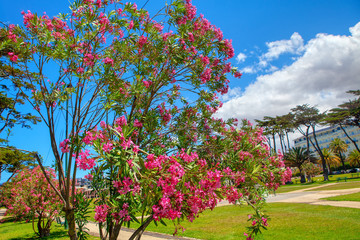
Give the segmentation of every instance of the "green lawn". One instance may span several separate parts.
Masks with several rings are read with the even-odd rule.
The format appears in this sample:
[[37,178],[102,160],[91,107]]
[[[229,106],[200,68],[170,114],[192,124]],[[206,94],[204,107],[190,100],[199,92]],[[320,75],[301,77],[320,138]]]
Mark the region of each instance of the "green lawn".
[[[347,177],[348,178],[346,183],[349,182],[359,182],[360,184],[360,178],[355,176],[350,173],[346,173],[348,174],[330,175],[329,177],[329,181],[325,182],[324,183],[323,178],[322,176],[316,177],[313,178],[313,182],[311,183],[301,183],[299,182],[299,178],[294,178],[291,180],[295,183],[293,184],[287,185],[283,185],[275,192],[278,193],[283,193],[297,190],[309,188],[328,184],[329,183],[338,183],[337,178],[343,178]],[[341,180],[340,183],[345,182],[344,180]]]
[[[353,181],[351,182],[337,183],[333,185],[325,185],[319,188],[315,189],[316,191],[333,190],[349,189],[354,188],[360,188],[360,181]],[[308,190],[306,191],[310,191],[312,190]]]
[[[267,206],[267,213],[271,216],[272,220],[270,221],[269,230],[265,231],[263,236],[256,237],[259,239],[274,240],[281,239],[302,240],[306,239],[331,240],[337,240],[341,239],[352,240],[359,239],[359,235],[360,223],[357,218],[360,216],[360,209],[345,208],[326,206],[319,206],[306,204],[272,203]],[[245,224],[247,224],[247,216],[251,211],[250,207],[225,206],[216,208],[212,211],[207,211],[192,223],[184,222],[183,227],[187,230],[179,235],[182,236],[202,239],[217,240],[243,239],[243,233],[245,230]],[[168,227],[161,225],[157,227],[152,223],[147,230],[169,234],[172,234],[174,230],[172,223],[168,221]]]
[[[32,229],[32,225],[31,221],[27,223],[24,221],[13,222],[13,218],[9,217],[4,219],[4,223],[0,223],[0,240],[22,240],[39,239]],[[50,236],[42,239],[47,240],[55,239],[58,240],[68,240],[69,238],[67,234],[67,230],[64,229],[64,227],[54,222],[51,228]],[[92,240],[99,239],[89,235],[89,239]]]
[[356,193],[344,195],[336,196],[335,197],[323,198],[323,200],[336,201],[360,201],[360,192]]
[[[266,209],[271,218],[268,231],[264,231],[264,235],[257,237],[256,239],[276,240],[281,239],[302,240],[306,239],[331,240],[337,240],[342,239],[351,240],[359,239],[359,235],[360,223],[357,218],[360,216],[360,209],[346,208],[304,204],[278,203],[267,204]],[[183,227],[187,230],[182,233],[180,229],[180,236],[192,237],[193,238],[215,240],[243,239],[244,226],[248,224],[247,219],[247,215],[252,213],[250,207],[226,206],[216,208],[212,211],[207,211],[192,223],[184,222]],[[36,235],[32,231],[31,223],[8,221],[0,224],[0,239],[16,240],[25,239],[36,239]],[[52,228],[51,236],[45,239],[68,239],[66,232],[61,225],[54,224]],[[169,234],[174,233],[174,227],[171,221],[167,221],[168,225],[167,227],[160,225],[157,227],[152,223],[147,230]],[[94,237],[92,239],[98,239]]]
[[276,191],[276,193],[284,193],[293,191],[298,190],[310,188],[323,185],[323,184],[327,184],[323,182],[321,183],[310,183],[300,184],[284,185],[279,187]]

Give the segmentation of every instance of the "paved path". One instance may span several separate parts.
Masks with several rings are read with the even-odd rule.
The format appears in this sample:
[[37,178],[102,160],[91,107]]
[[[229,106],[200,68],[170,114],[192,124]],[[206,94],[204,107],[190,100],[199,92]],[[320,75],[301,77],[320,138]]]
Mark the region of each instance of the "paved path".
[[[336,196],[350,194],[360,192],[360,181],[359,183],[359,188],[346,189],[338,190],[334,190],[316,191],[317,188],[320,188],[324,186],[321,186],[293,191],[292,192],[276,194],[277,195],[271,195],[267,198],[267,202],[278,202],[299,203],[304,203],[316,205],[328,205],[332,206],[341,207],[360,208],[360,202],[354,201],[333,201],[321,200],[322,198],[326,198]],[[337,184],[336,182],[331,184],[327,184],[326,186]]]
[[0,220],[4,218],[5,216],[6,209],[5,208],[1,208],[0,211]]

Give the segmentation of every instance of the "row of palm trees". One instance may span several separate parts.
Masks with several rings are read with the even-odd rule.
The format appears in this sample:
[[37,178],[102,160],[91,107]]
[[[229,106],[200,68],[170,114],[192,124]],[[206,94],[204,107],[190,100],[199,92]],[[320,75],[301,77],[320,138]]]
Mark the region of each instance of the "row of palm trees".
[[[313,152],[308,152],[307,148],[298,147],[294,147],[289,149],[289,151],[285,153],[284,157],[285,163],[288,167],[294,167],[298,169],[300,174],[300,182],[306,182],[305,178],[317,173],[320,173],[320,169],[316,165],[321,163],[321,159],[317,158]],[[348,156],[346,156],[348,146],[342,139],[336,138],[330,143],[329,148],[322,149],[322,153],[324,158],[326,162],[327,167],[331,172],[331,168],[335,168],[340,166],[340,164],[345,171],[345,162],[347,161],[352,167],[360,166],[360,152],[355,149],[350,152]]]

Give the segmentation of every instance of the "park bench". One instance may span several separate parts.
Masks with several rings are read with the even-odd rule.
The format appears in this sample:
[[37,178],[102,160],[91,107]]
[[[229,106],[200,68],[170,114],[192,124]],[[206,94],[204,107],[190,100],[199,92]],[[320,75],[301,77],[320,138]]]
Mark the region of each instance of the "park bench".
[[347,181],[347,177],[338,177],[337,179],[337,183],[338,182],[342,180],[345,180],[345,183]]

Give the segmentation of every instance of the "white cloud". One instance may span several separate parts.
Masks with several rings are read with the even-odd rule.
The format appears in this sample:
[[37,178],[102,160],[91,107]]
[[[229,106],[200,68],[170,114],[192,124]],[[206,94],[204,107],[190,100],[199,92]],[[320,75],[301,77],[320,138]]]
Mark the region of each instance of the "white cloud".
[[[350,29],[351,35],[347,36],[319,34],[308,42],[303,48],[304,53],[292,64],[272,73],[257,77],[256,81],[247,87],[241,96],[235,97],[224,103],[223,107],[218,111],[218,116],[225,118],[235,117],[240,119],[245,118],[250,120],[261,119],[267,115],[271,116],[280,115],[288,113],[290,109],[298,105],[307,103],[311,105],[317,105],[319,109],[323,111],[332,108],[353,97],[345,93],[346,91],[360,88],[360,22],[355,26]],[[289,45],[298,47],[289,47],[284,49],[291,49],[295,52],[299,49],[302,41],[296,41],[300,44]],[[285,50],[275,50],[269,56],[275,57],[280,52],[284,53]],[[295,34],[295,38],[299,38]]]
[[247,56],[243,53],[239,53],[237,57],[236,56],[237,63],[240,63],[244,62]]
[[[299,33],[295,32],[292,35],[289,40],[280,40],[271,42],[267,42],[266,44],[268,48],[267,52],[263,54],[259,57],[258,62],[252,66],[246,66],[244,69],[248,71],[243,73],[254,73],[262,71],[271,72],[278,69],[269,63],[274,60],[279,58],[280,55],[288,53],[298,55],[302,54],[305,49],[303,40]],[[238,63],[245,61],[244,56],[240,55],[243,53],[240,53],[237,57]]]
[[242,73],[249,73],[250,74],[251,73],[255,73],[256,71],[254,67],[249,66],[247,67],[246,67],[242,69],[241,70]]
[[228,94],[221,95],[219,96],[221,101],[227,101],[231,99],[236,98],[241,96],[241,88],[239,87],[234,87],[236,88],[232,88],[226,93]]
[[299,33],[295,32],[296,33],[293,33],[289,40],[282,40],[265,43],[268,47],[268,52],[264,54],[261,58],[263,60],[268,61],[266,62],[271,61],[278,58],[281,54],[289,53],[294,54],[301,54],[304,50],[304,42],[302,38]]

